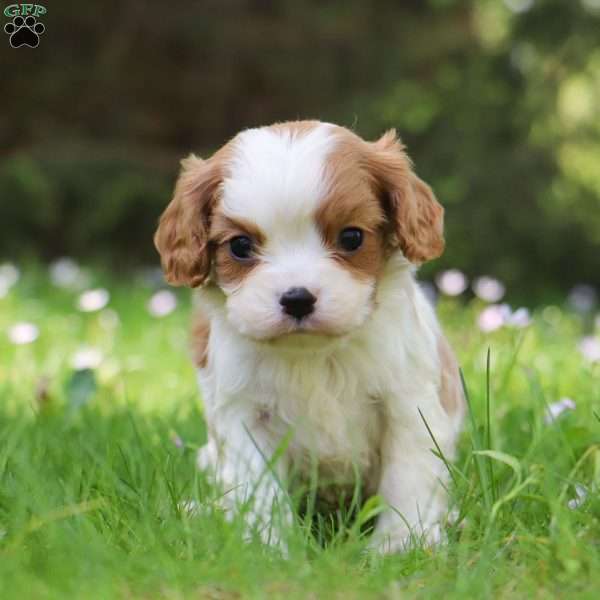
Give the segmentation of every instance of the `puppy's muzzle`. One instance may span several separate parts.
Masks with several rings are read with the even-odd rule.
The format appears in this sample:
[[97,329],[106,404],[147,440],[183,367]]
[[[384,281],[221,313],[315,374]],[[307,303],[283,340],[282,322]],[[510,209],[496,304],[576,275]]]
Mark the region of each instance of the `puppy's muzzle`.
[[316,297],[303,287],[294,287],[287,290],[280,298],[280,303],[285,313],[298,320],[300,320],[313,312],[316,301]]

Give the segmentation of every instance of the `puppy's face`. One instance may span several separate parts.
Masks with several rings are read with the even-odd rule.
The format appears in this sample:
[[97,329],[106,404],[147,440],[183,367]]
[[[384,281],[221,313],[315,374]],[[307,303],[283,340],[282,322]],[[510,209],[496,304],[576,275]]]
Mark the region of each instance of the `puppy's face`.
[[163,215],[155,238],[169,282],[197,286],[209,278],[224,292],[227,318],[241,334],[259,340],[296,340],[296,335],[341,336],[362,325],[371,313],[377,281],[386,260],[395,252],[402,252],[407,260],[418,263],[439,255],[443,251],[442,210],[428,187],[415,176],[394,131],[369,144],[344,128],[317,122],[295,122],[244,131],[207,161],[191,157],[184,162],[173,200]]

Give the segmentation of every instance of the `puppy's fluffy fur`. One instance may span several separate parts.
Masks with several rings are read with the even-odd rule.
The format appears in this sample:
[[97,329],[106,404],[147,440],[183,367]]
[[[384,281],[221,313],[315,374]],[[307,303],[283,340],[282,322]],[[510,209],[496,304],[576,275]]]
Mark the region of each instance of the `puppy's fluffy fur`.
[[[155,241],[169,283],[198,287],[194,347],[209,434],[208,444],[200,451],[199,464],[215,473],[232,503],[249,502],[248,524],[273,527],[273,506],[289,518],[284,488],[318,481],[320,493],[333,503],[360,480],[366,495],[379,494],[388,506],[378,517],[372,543],[384,551],[400,550],[414,533],[435,541],[446,506],[443,484],[447,477],[442,461],[431,452],[433,445],[421,413],[445,456],[451,459],[464,410],[457,365],[430,306],[414,279],[415,267],[443,253],[443,211],[429,186],[419,179],[393,130],[368,143],[342,126],[303,120],[243,131],[206,161],[192,156],[184,160],[173,198],[161,218]],[[286,313],[279,300],[289,288],[306,288],[315,300],[312,312],[301,319]],[[340,243],[340,233],[348,227],[362,231],[361,246],[348,252]],[[251,245],[249,254],[241,259],[232,252],[231,239],[242,237]],[[277,530],[270,532],[270,540],[278,540]]]

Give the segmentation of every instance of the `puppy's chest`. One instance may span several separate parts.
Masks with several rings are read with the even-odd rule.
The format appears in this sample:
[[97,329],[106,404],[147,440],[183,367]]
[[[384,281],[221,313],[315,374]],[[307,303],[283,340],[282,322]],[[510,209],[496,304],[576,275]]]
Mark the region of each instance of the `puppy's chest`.
[[378,461],[378,443],[381,437],[382,411],[375,385],[360,362],[333,357],[298,363],[271,365],[263,365],[257,369],[255,403],[256,425],[265,429],[275,441],[289,435],[288,457],[293,467],[301,474],[317,467],[320,475],[333,482],[342,484],[356,475],[357,470],[364,473],[373,469]]

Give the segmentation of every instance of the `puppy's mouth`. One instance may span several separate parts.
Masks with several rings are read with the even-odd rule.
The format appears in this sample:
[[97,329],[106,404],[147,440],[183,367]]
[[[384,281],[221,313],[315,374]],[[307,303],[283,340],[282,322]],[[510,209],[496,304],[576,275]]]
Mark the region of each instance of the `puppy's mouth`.
[[327,321],[321,318],[315,313],[301,319],[289,318],[284,319],[282,325],[282,335],[313,335],[329,337],[336,337],[346,332],[340,330]]
[[337,329],[317,318],[312,316],[301,320],[291,319],[284,320],[278,330],[260,341],[270,346],[283,349],[292,349],[300,351],[314,351],[318,349],[324,349],[329,347],[345,337],[350,332]]
[[269,338],[263,341],[263,344],[279,351],[283,351],[297,353],[315,352],[329,349],[336,346],[344,336],[343,334],[335,335],[301,329],[296,330],[278,335],[278,336]]

